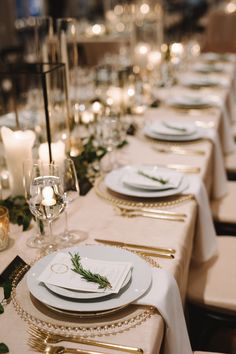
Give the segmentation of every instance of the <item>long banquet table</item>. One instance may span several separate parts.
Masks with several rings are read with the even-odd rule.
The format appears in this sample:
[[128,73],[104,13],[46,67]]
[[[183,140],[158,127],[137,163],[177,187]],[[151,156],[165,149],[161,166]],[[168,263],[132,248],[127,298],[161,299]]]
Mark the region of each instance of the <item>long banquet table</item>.
[[[95,187],[84,197],[80,197],[70,206],[69,220],[71,228],[76,227],[88,233],[88,238],[80,242],[93,245],[96,238],[117,240],[155,246],[170,247],[176,249],[175,259],[158,258],[158,264],[172,274],[177,281],[183,305],[185,301],[189,267],[195,240],[195,229],[198,209],[197,203],[194,199],[169,207],[168,210],[186,213],[187,217],[184,222],[180,222],[152,219],[141,217],[129,218],[119,215],[113,204],[97,195]],[[199,121],[206,125],[210,123],[219,134],[221,143],[223,139],[222,134],[222,128],[224,116],[222,107],[214,107],[206,109],[177,110],[162,104],[159,108],[150,109],[142,116],[138,116],[133,118],[139,129],[136,135],[128,137],[128,144],[117,152],[119,162],[123,164],[165,164],[174,163],[200,167],[199,177],[204,181],[209,197],[212,195],[213,177],[213,161],[214,147],[210,139],[203,139],[183,145],[187,149],[199,149],[204,151],[204,155],[180,155],[173,153],[162,153],[155,150],[156,142],[151,139],[145,137],[142,131],[145,121],[179,117],[194,122]],[[142,348],[146,354],[162,353],[161,347],[165,333],[165,322],[157,311],[140,324],[126,331],[122,331],[122,325],[118,333],[99,338],[110,342],[124,344]],[[12,302],[5,307],[5,312],[1,316],[0,342],[5,342],[10,349],[10,353],[32,353],[27,344],[28,335],[27,331],[28,325],[15,311]],[[16,225],[11,225],[10,240],[8,248],[0,254],[0,274],[17,254],[30,264],[38,255],[38,250],[27,248],[26,241],[33,231],[22,232]],[[233,85],[232,75],[226,74],[230,86],[217,89],[204,89],[206,93],[210,91],[219,94],[230,117],[232,113],[229,108],[228,101]],[[63,229],[63,216],[53,225],[55,234]],[[176,87],[172,90],[184,90],[180,87]],[[168,146],[160,143],[161,146]],[[109,322],[109,317],[105,321]],[[109,352],[104,349],[104,353]]]

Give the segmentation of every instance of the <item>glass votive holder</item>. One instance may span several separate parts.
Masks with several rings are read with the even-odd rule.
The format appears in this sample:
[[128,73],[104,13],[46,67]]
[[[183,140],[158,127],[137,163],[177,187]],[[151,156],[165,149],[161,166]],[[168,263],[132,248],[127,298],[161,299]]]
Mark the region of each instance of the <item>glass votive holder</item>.
[[7,248],[9,240],[9,216],[8,209],[2,206],[0,206],[0,251],[5,250],[3,249]]

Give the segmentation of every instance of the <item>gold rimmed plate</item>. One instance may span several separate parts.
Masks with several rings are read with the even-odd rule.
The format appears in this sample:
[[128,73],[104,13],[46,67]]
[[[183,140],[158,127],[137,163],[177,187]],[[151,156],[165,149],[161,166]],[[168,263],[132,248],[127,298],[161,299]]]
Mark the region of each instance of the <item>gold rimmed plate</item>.
[[79,299],[75,299],[63,298],[48,290],[38,279],[39,276],[55,255],[54,253],[42,258],[34,264],[27,274],[27,285],[30,292],[34,297],[45,305],[65,311],[90,312],[97,312],[106,311],[121,307],[129,304],[136,300],[145,293],[150,286],[152,281],[151,270],[150,266],[141,258],[137,255],[126,250],[113,247],[96,245],[79,245],[62,251],[67,252],[78,252],[81,257],[88,257],[94,259],[110,261],[117,261],[132,262],[132,274],[130,282],[118,293],[105,298],[89,299],[86,301],[82,301]]

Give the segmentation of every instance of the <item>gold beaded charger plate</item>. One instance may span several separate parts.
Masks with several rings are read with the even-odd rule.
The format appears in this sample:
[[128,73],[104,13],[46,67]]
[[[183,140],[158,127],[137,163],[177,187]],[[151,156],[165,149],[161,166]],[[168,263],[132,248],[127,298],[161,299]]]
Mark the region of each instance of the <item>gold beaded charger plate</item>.
[[[147,320],[155,314],[157,314],[157,311],[154,307],[148,306],[135,305],[131,304],[127,306],[121,307],[108,311],[101,311],[98,316],[98,312],[93,313],[91,312],[88,317],[79,316],[79,313],[73,312],[73,314],[67,311],[51,308],[39,301],[31,295],[28,289],[26,281],[26,274],[30,267],[27,265],[17,271],[13,280],[12,299],[13,306],[20,317],[26,322],[42,329],[63,335],[70,335],[88,337],[96,336],[111,335],[123,332],[133,328]],[[158,265],[153,263],[152,259],[148,257],[141,257],[153,266],[158,267]]]
[[132,263],[132,273],[131,278],[127,285],[120,290],[118,294],[113,294],[106,297],[87,299],[85,302],[84,299],[73,299],[60,296],[50,291],[38,278],[42,272],[52,260],[56,254],[54,253],[50,254],[42,258],[34,264],[27,274],[27,285],[30,292],[34,297],[45,305],[59,309],[69,311],[75,311],[85,313],[104,311],[115,309],[129,304],[133,302],[143,295],[151,285],[152,279],[150,266],[142,259],[135,254],[126,250],[113,247],[109,247],[101,245],[79,245],[62,251],[64,252],[79,253],[81,257],[86,257],[97,260],[128,262]]
[[183,195],[182,194],[161,198],[143,198],[131,197],[117,193],[107,188],[104,182],[104,176],[100,176],[95,182],[95,191],[98,196],[108,202],[115,206],[123,206],[139,208],[145,207],[150,208],[163,208],[175,206],[186,202],[195,199],[193,195],[189,194]]

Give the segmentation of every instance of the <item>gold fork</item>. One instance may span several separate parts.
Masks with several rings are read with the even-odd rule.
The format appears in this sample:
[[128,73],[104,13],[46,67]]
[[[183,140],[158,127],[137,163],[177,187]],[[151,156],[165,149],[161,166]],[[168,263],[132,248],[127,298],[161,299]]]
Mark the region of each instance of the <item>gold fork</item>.
[[139,348],[128,346],[117,344],[110,343],[106,342],[93,340],[85,338],[79,337],[68,336],[64,336],[47,332],[35,327],[30,327],[28,331],[28,332],[32,337],[32,338],[36,340],[40,340],[41,342],[54,344],[58,343],[62,341],[68,341],[81,344],[95,346],[100,347],[117,350],[132,353],[143,353],[143,349]]
[[106,354],[102,352],[86,350],[78,348],[70,348],[62,346],[53,346],[43,342],[35,340],[32,337],[28,342],[29,345],[34,351],[42,353],[51,354],[61,354],[66,353],[93,354]]

